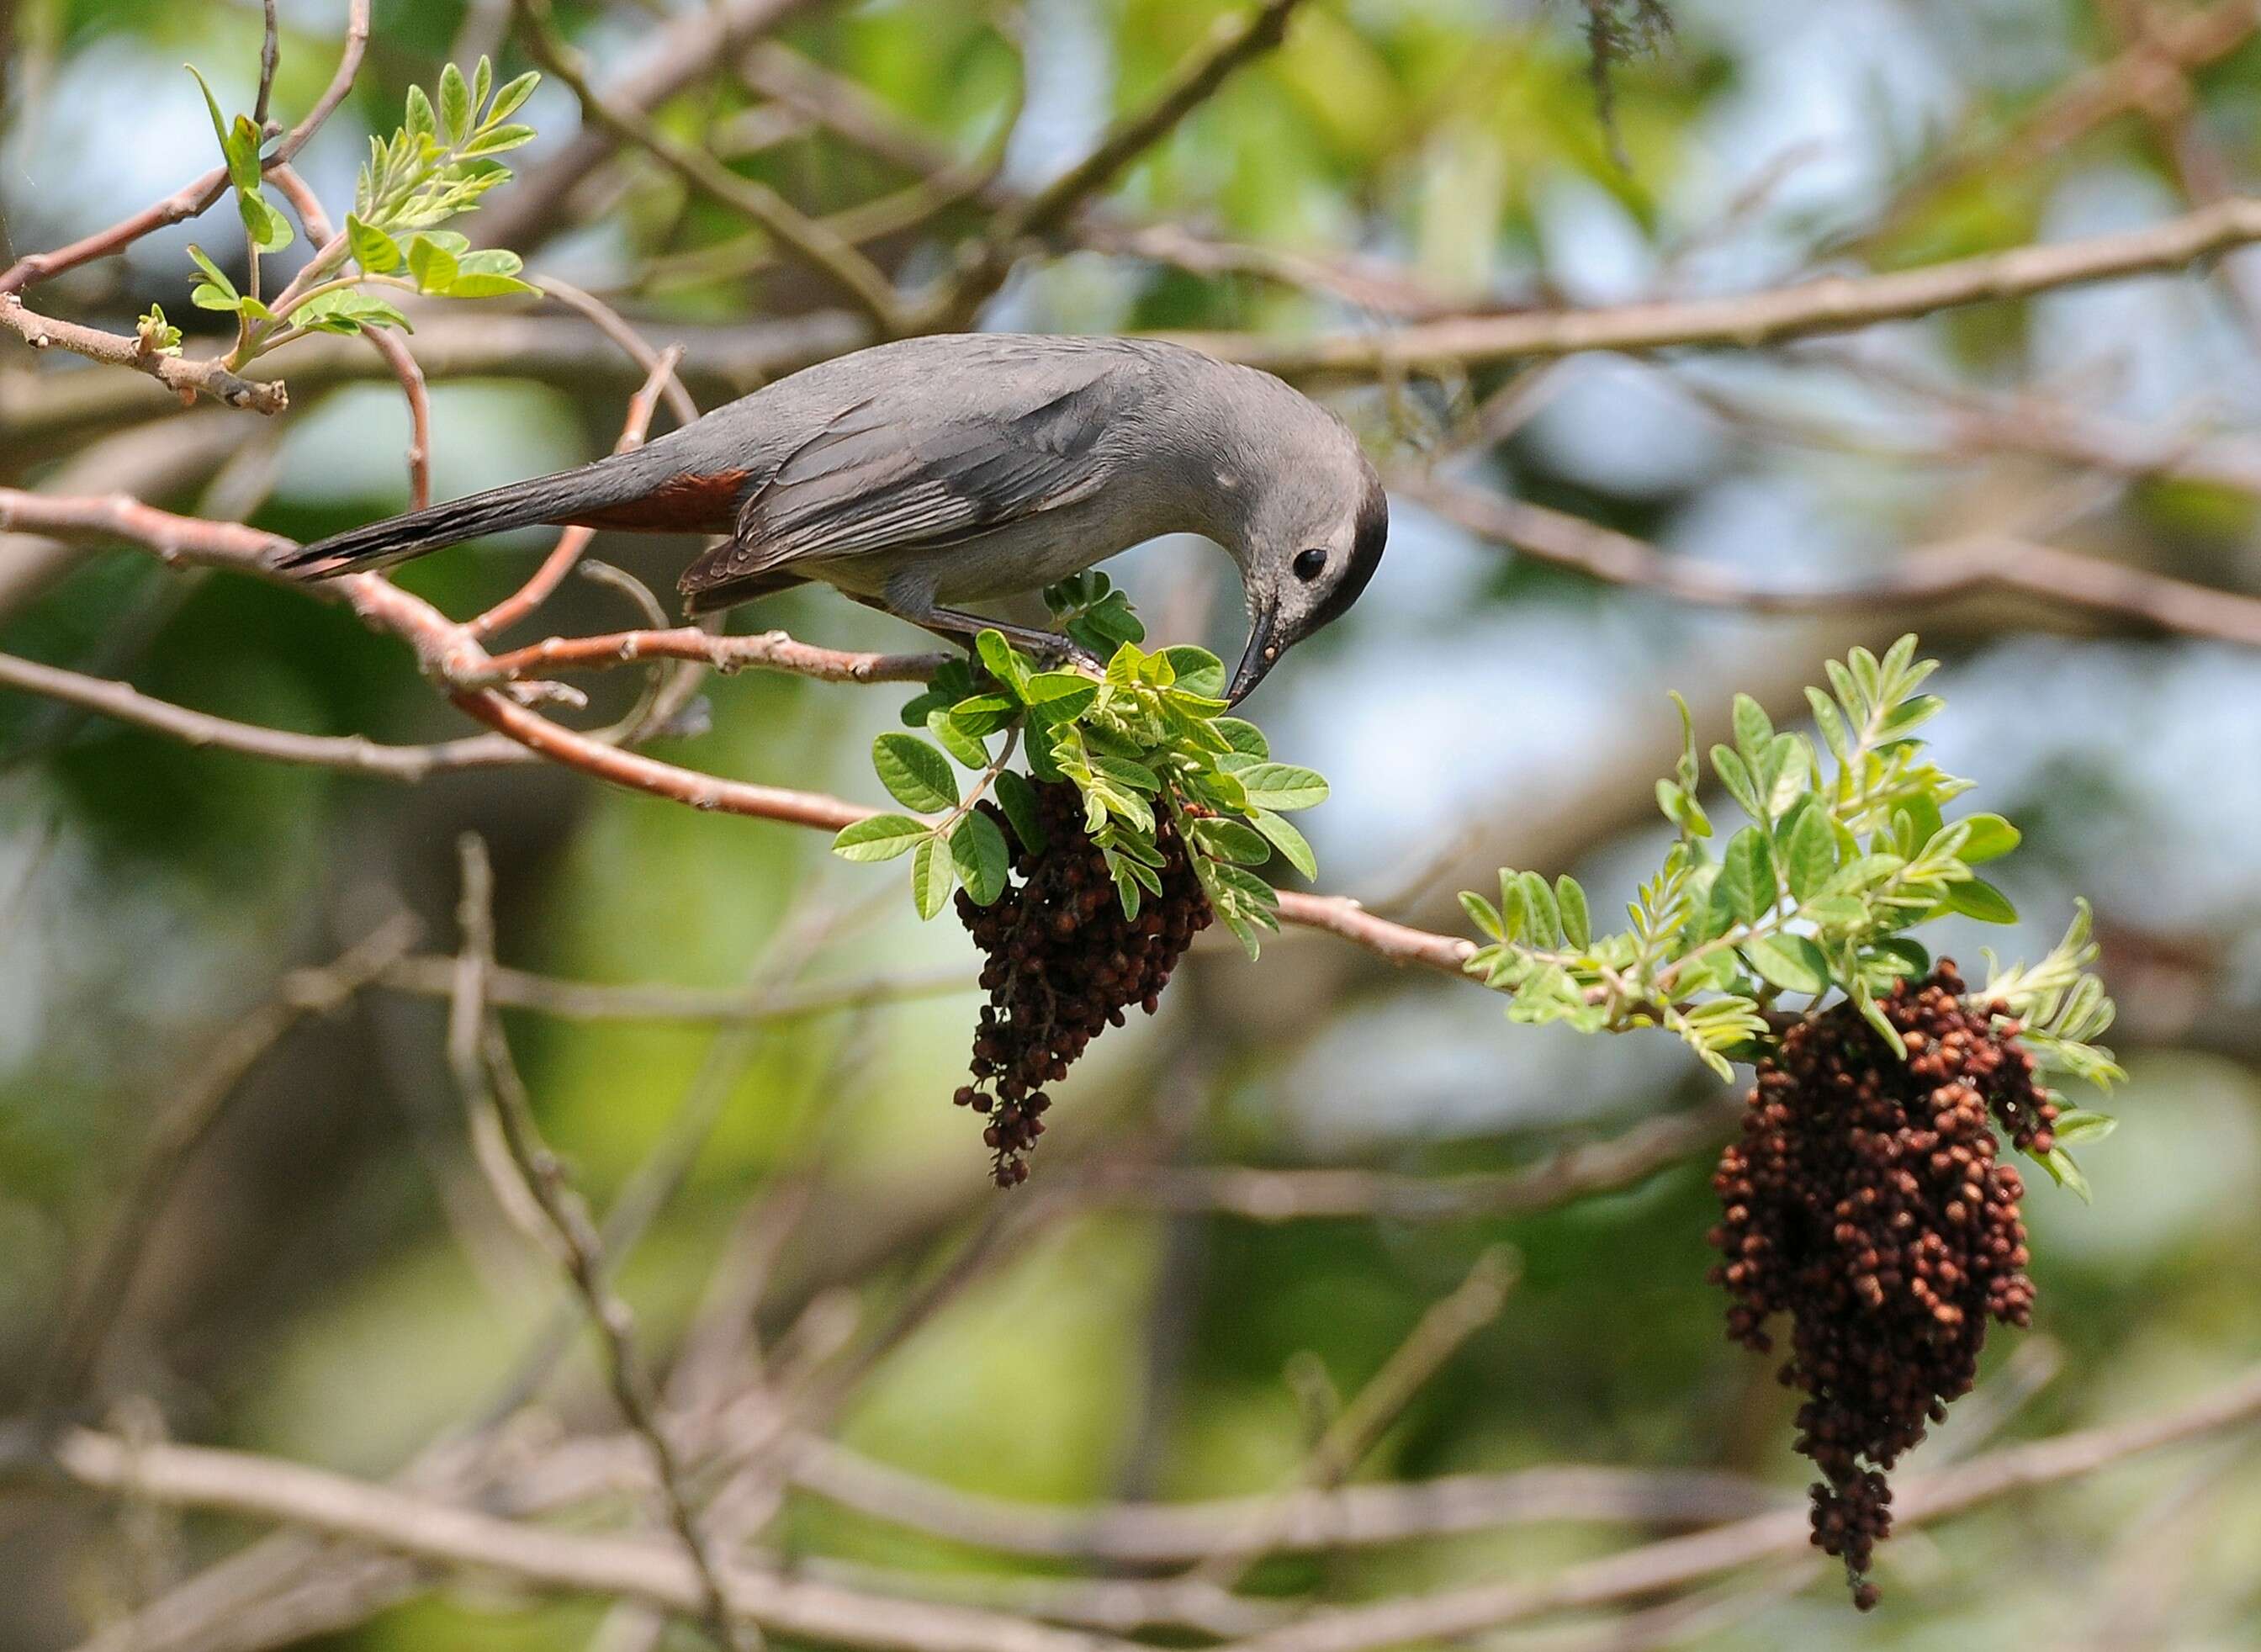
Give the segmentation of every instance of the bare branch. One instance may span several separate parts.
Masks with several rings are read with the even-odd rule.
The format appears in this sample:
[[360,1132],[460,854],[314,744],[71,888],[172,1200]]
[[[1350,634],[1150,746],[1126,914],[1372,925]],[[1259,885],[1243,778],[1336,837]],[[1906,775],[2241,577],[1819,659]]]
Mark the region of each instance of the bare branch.
[[245,380],[217,360],[197,359],[150,348],[143,340],[35,314],[15,294],[0,294],[0,325],[17,334],[35,351],[59,347],[102,363],[132,368],[154,378],[189,403],[204,394],[231,406],[271,415],[289,406],[288,391],[281,382]]
[[2261,599],[2210,588],[2006,535],[1976,535],[1909,551],[1877,578],[1841,585],[1796,588],[1751,580],[1739,573],[1665,553],[1645,542],[1570,514],[1432,477],[1400,479],[1398,490],[1471,532],[1551,564],[1569,568],[1611,584],[1654,590],[1685,602],[1764,613],[1859,612],[1886,602],[1900,605],[1944,603],[1993,592],[2011,593],[2054,607],[2069,607],[2150,629],[2261,648]]
[[1604,350],[1647,351],[1684,346],[1716,345],[1750,348],[1814,334],[1844,332],[1964,305],[2021,298],[2070,286],[2178,269],[2214,254],[2261,241],[2261,199],[2236,198],[2135,231],[2035,245],[1889,273],[1833,276],[1742,295],[1681,300],[1660,299],[1606,307],[1446,319],[1389,331],[1330,334],[1303,340],[1247,332],[1175,334],[1183,342],[1219,356],[1288,376],[1382,373],[1440,363],[1471,363]]
[[[1810,1535],[1805,1510],[1796,1509],[1760,1516],[1563,1569],[1547,1578],[1488,1584],[1332,1612],[1245,1642],[1244,1652],[1370,1652],[1417,1641],[1446,1641],[1477,1634],[1545,1612],[1580,1608],[1647,1594],[1807,1548]],[[1995,1452],[1958,1467],[1906,1478],[1895,1488],[1895,1529],[1910,1529],[2013,1493],[2085,1476],[2134,1456],[2253,1422],[2261,1413],[2261,1371],[2254,1371],[2184,1407]]]
[[739,636],[718,636],[691,626],[665,630],[633,631],[571,638],[553,637],[528,647],[493,656],[476,682],[491,683],[542,677],[558,670],[607,668],[655,659],[687,660],[707,664],[726,674],[748,668],[777,669],[823,680],[855,683],[923,682],[955,655],[941,651],[895,655],[836,650],[800,643],[781,631]]
[[267,759],[414,782],[436,773],[525,763],[533,758],[524,747],[494,734],[421,745],[386,745],[361,736],[307,735],[232,721],[146,695],[128,685],[0,654],[0,686],[33,693],[169,736],[192,747],[224,750]]
[[1568,1146],[1534,1164],[1511,1171],[1426,1176],[1349,1167],[1270,1169],[1227,1166],[1097,1167],[1086,1174],[1087,1182],[1110,1201],[1148,1209],[1224,1214],[1261,1223],[1364,1217],[1399,1222],[1436,1223],[1490,1218],[1549,1210],[1583,1196],[1630,1187],[1694,1154],[1717,1146],[1741,1110],[1733,1097],[1722,1097],[1718,1103],[1653,1119],[1604,1140]]
[[[963,967],[816,984],[793,988],[693,988],[656,983],[608,984],[574,980],[498,966],[489,973],[488,999],[498,1007],[525,1009],[570,1020],[707,1024],[759,1024],[974,991],[974,978]],[[455,959],[445,955],[404,958],[386,971],[380,983],[391,990],[445,998],[452,989]]]
[[[73,1428],[53,1441],[50,1460],[70,1480],[107,1492],[296,1525],[446,1566],[491,1572],[561,1592],[633,1598],[685,1614],[700,1609],[700,1581],[678,1544],[645,1538],[603,1536],[525,1525],[298,1464],[240,1453],[154,1442],[140,1447],[97,1432]],[[1003,1614],[870,1594],[734,1563],[722,1568],[721,1581],[730,1610],[770,1631],[828,1644],[901,1652],[1132,1652],[1127,1642],[1049,1627]]]

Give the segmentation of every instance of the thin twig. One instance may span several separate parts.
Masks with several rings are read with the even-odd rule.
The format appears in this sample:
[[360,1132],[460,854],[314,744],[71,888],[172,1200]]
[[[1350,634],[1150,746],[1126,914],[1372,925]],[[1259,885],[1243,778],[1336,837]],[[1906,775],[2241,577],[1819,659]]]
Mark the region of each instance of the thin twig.
[[439,772],[524,764],[533,758],[526,748],[498,735],[484,735],[420,745],[388,745],[358,736],[307,735],[229,720],[144,694],[129,685],[0,654],[0,686],[32,693],[169,736],[194,748],[226,751],[276,761],[416,783]]
[[752,219],[824,277],[868,315],[884,336],[894,336],[905,331],[902,306],[891,282],[855,246],[800,211],[767,185],[734,172],[704,151],[678,143],[642,114],[613,105],[590,83],[581,54],[555,32],[547,0],[519,0],[515,10],[530,53],[578,97],[585,119],[607,130],[619,140],[643,149],[694,186]]
[[937,303],[928,326],[936,329],[964,326],[1002,282],[1023,242],[1052,232],[1206,101],[1240,68],[1281,44],[1290,18],[1303,0],[1264,0],[1254,10],[1220,19],[1206,46],[1181,63],[1146,105],[1114,125],[1086,157],[1042,189],[1001,213],[964,269]]
[[724,1652],[741,1644],[721,1583],[687,1498],[679,1459],[659,1419],[650,1376],[644,1366],[630,1309],[608,1284],[601,1239],[583,1200],[539,1131],[492,1009],[483,999],[484,972],[492,964],[492,873],[483,840],[468,832],[459,841],[465,996],[456,1006],[456,1025],[477,1024],[479,1047],[474,1059],[458,1061],[459,1075],[468,1083],[481,1082],[477,1069],[483,1069],[484,1091],[466,1097],[479,1111],[492,1110],[522,1187],[548,1223],[565,1272],[602,1344],[609,1384],[615,1404],[649,1452],[663,1507],[699,1582],[700,1617]]

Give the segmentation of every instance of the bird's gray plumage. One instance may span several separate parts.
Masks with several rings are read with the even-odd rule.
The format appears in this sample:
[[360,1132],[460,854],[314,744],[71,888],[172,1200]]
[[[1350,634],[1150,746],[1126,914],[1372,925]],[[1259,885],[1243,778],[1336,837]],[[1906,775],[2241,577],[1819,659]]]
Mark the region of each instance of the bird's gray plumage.
[[1240,564],[1252,612],[1252,644],[1238,686],[1244,693],[1283,650],[1346,608],[1371,575],[1387,534],[1385,495],[1354,438],[1338,420],[1277,378],[1158,341],[960,334],[898,341],[815,365],[727,406],[631,453],[352,531],[284,557],[282,566],[318,575],[391,562],[470,536],[536,521],[728,535],[687,570],[679,583],[693,612],[707,612],[811,578],[928,627],[962,635],[975,622],[958,607],[1040,588],[1150,538],[1185,531],[1213,538]]

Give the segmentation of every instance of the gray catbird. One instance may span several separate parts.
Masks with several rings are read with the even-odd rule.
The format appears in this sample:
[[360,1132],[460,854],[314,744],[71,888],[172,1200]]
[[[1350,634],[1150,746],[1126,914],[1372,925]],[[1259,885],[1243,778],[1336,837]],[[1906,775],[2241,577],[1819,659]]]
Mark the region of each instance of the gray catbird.
[[[1238,564],[1252,623],[1246,649],[1229,690],[1236,702],[1255,686],[1283,651],[1346,610],[1372,578],[1387,539],[1387,495],[1354,437],[1339,420],[1274,377],[1157,341],[959,334],[889,342],[815,365],[720,408],[635,450],[351,530],[280,557],[277,566],[314,578],[384,565],[489,533],[535,523],[730,535],[693,564],[679,580],[691,613],[711,612],[814,578],[937,633],[965,638],[987,623],[958,606],[1042,588],[1138,543],[1174,531],[1209,536]],[[1023,645],[1054,652],[1061,639],[1000,624]]]

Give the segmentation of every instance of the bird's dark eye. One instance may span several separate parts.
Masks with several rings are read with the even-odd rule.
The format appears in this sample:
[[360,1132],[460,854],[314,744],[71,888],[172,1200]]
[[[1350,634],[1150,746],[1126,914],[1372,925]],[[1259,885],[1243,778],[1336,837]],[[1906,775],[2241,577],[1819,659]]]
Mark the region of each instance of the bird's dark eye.
[[1294,572],[1298,578],[1307,583],[1317,578],[1325,567],[1327,554],[1324,549],[1312,548],[1303,550],[1296,556],[1292,565]]

